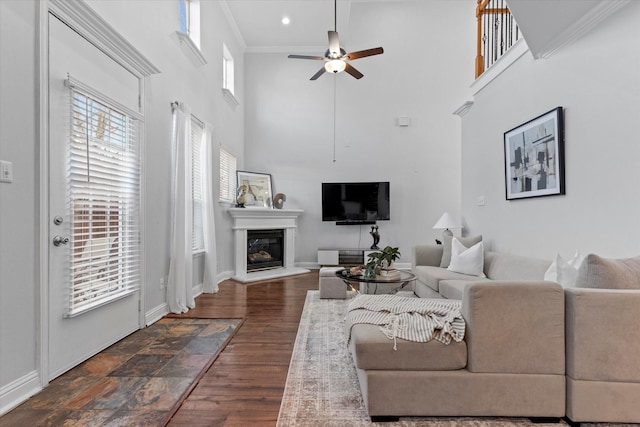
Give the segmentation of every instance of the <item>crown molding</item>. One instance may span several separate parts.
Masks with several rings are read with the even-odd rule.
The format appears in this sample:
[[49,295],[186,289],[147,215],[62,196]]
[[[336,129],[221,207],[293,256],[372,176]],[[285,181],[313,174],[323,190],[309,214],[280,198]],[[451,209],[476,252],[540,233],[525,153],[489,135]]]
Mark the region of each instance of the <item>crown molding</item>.
[[465,102],[452,113],[457,116],[461,117],[465,116],[468,111],[470,110],[474,103],[475,102],[471,100]]
[[246,51],[247,47],[246,43],[244,39],[237,23],[229,7],[227,0],[220,0],[220,6],[226,19],[229,24],[234,35],[239,43],[242,50]]
[[66,0],[48,0],[48,6],[49,12],[56,16],[98,48],[119,64],[140,77],[160,73],[159,69],[108,23],[83,0],[70,1]]
[[536,59],[544,59],[548,58],[565,46],[579,39],[596,27],[601,22],[623,7],[630,3],[631,0],[609,0],[607,1],[602,1],[572,25],[562,32],[545,46],[538,51],[532,53]]

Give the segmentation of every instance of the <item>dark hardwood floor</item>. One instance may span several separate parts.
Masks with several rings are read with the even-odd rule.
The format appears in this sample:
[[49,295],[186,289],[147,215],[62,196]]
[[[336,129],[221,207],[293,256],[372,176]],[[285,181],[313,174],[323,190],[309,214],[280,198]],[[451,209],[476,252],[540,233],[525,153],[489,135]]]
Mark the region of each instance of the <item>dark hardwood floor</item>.
[[220,284],[220,291],[216,294],[203,294],[196,299],[196,308],[179,317],[244,318],[244,323],[168,424],[173,427],[182,426],[196,427],[201,426],[275,426],[285,385],[290,360],[307,291],[318,288],[318,270],[311,273],[280,279],[249,284],[242,284],[229,280]]

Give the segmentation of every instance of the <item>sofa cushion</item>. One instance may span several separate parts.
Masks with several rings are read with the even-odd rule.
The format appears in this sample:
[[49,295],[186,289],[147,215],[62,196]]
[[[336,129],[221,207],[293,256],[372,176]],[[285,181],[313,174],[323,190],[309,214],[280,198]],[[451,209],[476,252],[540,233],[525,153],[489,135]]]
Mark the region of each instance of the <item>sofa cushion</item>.
[[414,273],[419,281],[425,284],[435,291],[439,291],[439,281],[450,279],[457,280],[464,280],[468,281],[487,280],[480,277],[467,275],[450,271],[445,268],[430,266],[418,266],[414,269]]
[[453,238],[452,243],[451,261],[448,270],[460,273],[482,277],[486,277],[483,271],[484,259],[484,251],[483,242],[480,242],[468,248],[463,245],[457,238]]
[[578,270],[578,276],[576,280],[576,286],[586,288],[619,289],[640,289],[640,257],[623,259],[606,259],[594,254],[588,254]]
[[551,264],[551,261],[511,254],[487,251],[485,252],[484,267],[484,271],[487,277],[493,280],[516,280],[520,281],[527,280],[543,280],[546,271]]
[[464,288],[469,284],[474,282],[467,280],[441,280],[439,283],[439,292],[442,297],[449,299],[462,300],[464,292]]
[[[452,242],[453,236],[449,236],[445,235],[443,238],[443,249],[441,261],[439,266],[445,268],[449,267],[451,256]],[[477,236],[467,237],[457,238],[464,246],[468,248],[482,241],[482,235]]]
[[379,325],[357,324],[352,327],[351,332],[350,348],[356,367],[360,369],[403,370],[457,370],[465,367],[467,350],[465,341],[458,342],[452,341],[449,345],[445,345],[435,339],[425,343],[414,342],[401,339],[397,339],[397,351],[393,351],[394,341],[387,338],[381,331]]
[[636,383],[640,387],[640,365],[638,361],[640,353],[640,322],[639,318],[640,302],[640,291],[634,290],[589,289],[576,287],[565,289],[567,375],[577,380],[631,383]]
[[575,285],[578,269],[585,257],[576,251],[575,255],[571,260],[567,261],[558,254],[556,254],[556,258],[545,273],[544,280],[549,281],[554,281],[560,284],[564,288],[576,286]]
[[467,326],[465,337],[468,349],[467,369],[471,372],[514,374],[550,374],[565,375],[565,318],[564,291],[560,285],[552,282],[536,281],[515,283],[511,281],[486,281],[474,282],[465,287],[461,310]]

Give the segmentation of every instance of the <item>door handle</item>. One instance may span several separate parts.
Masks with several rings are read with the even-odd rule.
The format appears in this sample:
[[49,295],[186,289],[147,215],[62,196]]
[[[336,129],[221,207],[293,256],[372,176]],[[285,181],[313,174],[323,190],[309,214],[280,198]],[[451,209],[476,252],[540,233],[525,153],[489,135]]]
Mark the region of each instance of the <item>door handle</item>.
[[63,237],[58,235],[53,238],[53,243],[55,247],[66,244],[69,242],[69,238],[67,237]]

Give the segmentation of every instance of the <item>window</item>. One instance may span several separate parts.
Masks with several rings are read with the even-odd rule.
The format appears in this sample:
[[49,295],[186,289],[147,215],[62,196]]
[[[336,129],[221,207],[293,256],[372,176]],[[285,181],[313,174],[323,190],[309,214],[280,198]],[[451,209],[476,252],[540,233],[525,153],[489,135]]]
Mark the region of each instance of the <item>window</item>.
[[199,0],[179,0],[179,32],[183,33],[188,35],[199,50],[200,48],[200,4]]
[[236,157],[222,148],[220,148],[220,184],[219,197],[220,201],[229,202],[235,202],[236,196]]
[[69,308],[66,316],[71,317],[118,299],[138,290],[140,277],[139,252],[139,218],[140,164],[138,136],[138,120],[95,94],[91,94],[72,86],[70,93],[71,112],[67,188],[69,198],[71,246]]
[[191,123],[192,153],[192,208],[193,212],[192,225],[192,248],[193,252],[199,252],[204,251],[204,215],[203,184],[204,168],[206,164],[203,157],[203,148],[202,144],[204,128],[203,124],[198,120],[192,116]]
[[223,89],[228,90],[234,96],[234,62],[233,57],[228,49],[226,45],[223,44]]

